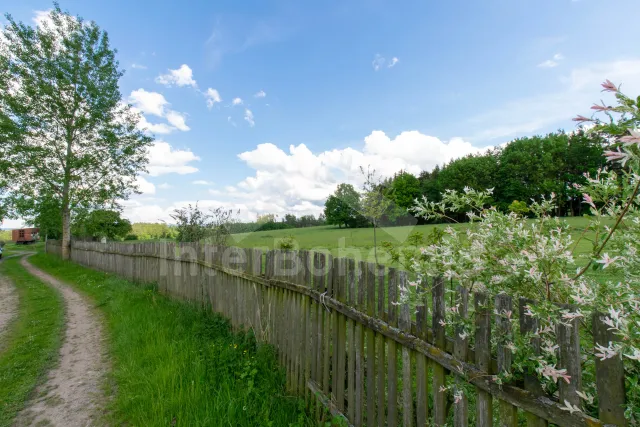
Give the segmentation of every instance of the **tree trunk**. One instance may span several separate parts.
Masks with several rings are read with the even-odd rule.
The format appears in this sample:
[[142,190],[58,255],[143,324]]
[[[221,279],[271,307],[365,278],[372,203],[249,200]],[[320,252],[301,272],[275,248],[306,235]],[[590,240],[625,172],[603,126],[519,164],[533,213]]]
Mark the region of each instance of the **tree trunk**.
[[63,260],[70,260],[70,229],[71,227],[70,210],[68,206],[63,207],[62,218],[62,238],[61,255]]

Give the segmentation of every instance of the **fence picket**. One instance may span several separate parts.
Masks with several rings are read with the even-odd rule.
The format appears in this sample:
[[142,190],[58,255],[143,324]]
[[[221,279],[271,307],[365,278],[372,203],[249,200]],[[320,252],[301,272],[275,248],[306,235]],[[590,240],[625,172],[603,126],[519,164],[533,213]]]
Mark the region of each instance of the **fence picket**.
[[[476,292],[474,295],[475,317],[475,362],[477,367],[486,374],[491,374],[491,311],[488,307],[489,301],[485,294]],[[478,427],[493,427],[492,396],[487,392],[477,388],[476,409],[476,423]]]
[[[599,417],[602,422],[620,426],[628,425],[624,415],[625,407],[625,391],[624,366],[620,354],[614,357],[603,360],[596,358],[596,379],[597,393],[600,397],[598,401],[599,411]],[[606,316],[600,313],[595,313],[593,319],[593,326],[594,344],[598,345],[606,346],[619,340],[613,331],[609,330],[609,326],[604,323],[604,319]]]
[[[433,281],[432,293],[433,307],[432,317],[433,343],[436,347],[442,350],[446,350],[446,340],[444,323],[445,321],[445,286],[443,278],[435,278]],[[446,395],[443,389],[446,385],[445,372],[445,368],[437,364],[433,364],[433,385],[432,389],[433,401],[433,423],[437,426],[445,426],[447,416],[446,409]]]
[[[429,406],[428,401],[428,370],[427,357],[419,352],[416,356],[416,418],[418,427],[423,427],[427,426],[428,420],[428,410]],[[427,309],[425,305],[418,305],[416,308],[416,328],[418,338],[427,341]]]
[[[356,322],[354,330],[355,338],[354,337],[355,353],[355,415],[353,421],[355,426],[359,427],[363,425],[363,415],[365,407],[364,396],[364,391],[365,345],[363,328],[361,322]],[[366,312],[365,298],[367,282],[367,264],[363,261],[359,261],[356,265],[357,268],[356,273],[357,282],[356,291],[356,308],[362,312]]]
[[[356,357],[355,334],[355,322],[348,318],[346,319],[347,337],[347,387],[348,417],[351,421],[355,419],[355,411],[356,407],[355,400],[355,361]],[[350,307],[356,307],[356,290],[357,274],[355,261],[352,259],[347,259],[348,268],[347,283],[347,292],[348,290],[347,302]]]
[[[511,371],[512,357],[512,352],[507,346],[512,330],[512,326],[510,318],[513,314],[513,308],[512,297],[502,294],[497,296],[495,304],[497,313],[496,321],[497,331],[500,337],[497,351],[498,369],[500,373]],[[500,427],[513,427],[517,426],[517,408],[509,403],[500,400],[499,413],[500,411]]]
[[[413,388],[411,362],[411,350],[403,345],[402,350],[402,377],[403,427],[411,427],[413,424]],[[400,313],[399,326],[401,330],[411,333],[411,315],[409,301],[400,304]],[[401,290],[408,293],[408,281],[406,272],[398,272],[398,285]]]
[[[523,335],[534,333],[538,328],[538,320],[532,316],[526,316],[526,306],[534,303],[534,301],[522,298],[519,299],[519,308],[520,330]],[[534,372],[526,372],[524,376],[524,389],[540,396],[544,394],[541,384]],[[547,421],[533,414],[526,413],[527,427],[547,427]],[[540,355],[540,339],[532,336],[529,342],[530,348],[533,355]]]
[[[468,398],[466,394],[460,390],[459,392],[461,395],[458,401],[454,406],[454,427],[464,427],[468,426]],[[458,327],[455,332],[454,343],[454,356],[459,360],[465,362],[467,361],[469,342],[466,332],[462,327]],[[459,286],[457,290],[458,299],[458,314],[461,318],[466,319],[468,314],[468,299],[469,295],[468,291],[465,287]],[[462,381],[459,377],[456,382]]]
[[[567,324],[558,323],[557,328],[557,336],[559,351],[558,365],[559,369],[566,369],[570,379],[568,383],[565,381],[559,381],[559,388],[560,402],[568,402],[575,406],[582,407],[581,397],[576,393],[581,390],[581,375],[582,371],[580,353],[580,337],[579,332],[580,320],[577,318],[570,321],[562,321]],[[564,306],[565,309],[571,311],[572,307],[568,306]]]
[[[374,331],[370,328],[366,328],[366,393],[366,398],[367,412],[366,419],[368,427],[374,427],[376,424],[376,368],[376,344]],[[375,274],[376,270],[374,263],[368,263],[366,271],[366,286],[367,290],[366,301],[366,311],[369,316],[374,317],[376,309],[375,305],[376,297],[375,292],[376,278]]]
[[[387,358],[387,421],[389,426],[393,426],[397,425],[397,385],[398,381],[397,370],[397,343],[393,340],[389,338],[387,341],[387,347],[388,351]],[[395,268],[389,268],[388,273],[388,323],[393,327],[398,327],[398,312],[397,308],[398,300],[398,286]]]

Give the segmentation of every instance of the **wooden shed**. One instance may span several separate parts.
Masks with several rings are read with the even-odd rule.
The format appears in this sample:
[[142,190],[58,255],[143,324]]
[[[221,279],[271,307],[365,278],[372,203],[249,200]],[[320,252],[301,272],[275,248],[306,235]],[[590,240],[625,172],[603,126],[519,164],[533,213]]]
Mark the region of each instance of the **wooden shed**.
[[22,229],[18,229],[12,230],[12,241],[18,244],[28,244],[37,242],[39,238],[39,228],[24,228]]

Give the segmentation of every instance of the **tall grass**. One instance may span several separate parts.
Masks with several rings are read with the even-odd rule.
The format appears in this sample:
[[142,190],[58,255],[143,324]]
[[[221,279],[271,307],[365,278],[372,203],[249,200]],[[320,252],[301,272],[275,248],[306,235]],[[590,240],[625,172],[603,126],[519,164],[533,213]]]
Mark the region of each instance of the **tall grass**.
[[47,371],[56,362],[61,343],[64,320],[64,307],[62,299],[58,292],[30,275],[19,264],[18,258],[4,260],[0,266],[0,273],[9,277],[18,291],[19,303],[15,319],[10,325],[7,333],[0,344],[0,426],[10,426],[16,414],[20,411],[38,383],[44,378]]
[[33,264],[69,283],[92,298],[96,305],[105,315],[112,366],[109,412],[106,416],[108,422],[115,425],[176,426],[302,426],[315,424],[304,408],[304,402],[284,392],[284,374],[279,370],[271,346],[257,345],[252,335],[232,333],[228,322],[220,316],[159,295],[153,285],[139,286],[113,276],[84,268],[44,254],[32,257]]

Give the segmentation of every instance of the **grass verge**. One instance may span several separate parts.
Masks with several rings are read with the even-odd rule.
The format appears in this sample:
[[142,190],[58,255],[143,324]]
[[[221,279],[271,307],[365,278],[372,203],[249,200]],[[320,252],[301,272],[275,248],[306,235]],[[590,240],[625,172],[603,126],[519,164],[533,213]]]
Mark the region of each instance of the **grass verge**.
[[39,254],[31,258],[33,264],[72,285],[92,298],[105,315],[113,370],[111,377],[112,389],[117,391],[111,400],[107,421],[113,425],[242,426],[302,426],[315,424],[304,409],[304,401],[284,394],[284,374],[278,367],[273,351],[270,346],[258,346],[250,335],[232,333],[228,322],[220,316],[159,295],[153,285],[138,286],[114,276],[84,268],[75,264],[62,261],[50,255]]
[[4,260],[0,266],[0,273],[10,278],[17,289],[19,298],[18,312],[5,337],[6,341],[0,354],[0,427],[9,426],[17,413],[22,409],[29,396],[51,366],[56,362],[62,339],[64,320],[64,307],[62,299],[58,292],[27,273],[19,264],[18,258]]

